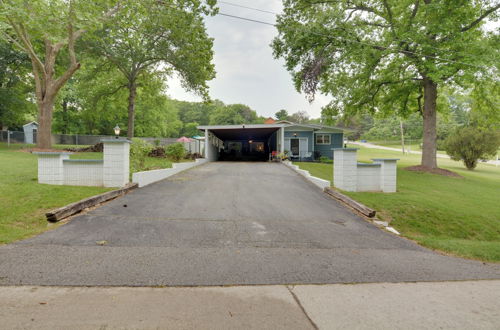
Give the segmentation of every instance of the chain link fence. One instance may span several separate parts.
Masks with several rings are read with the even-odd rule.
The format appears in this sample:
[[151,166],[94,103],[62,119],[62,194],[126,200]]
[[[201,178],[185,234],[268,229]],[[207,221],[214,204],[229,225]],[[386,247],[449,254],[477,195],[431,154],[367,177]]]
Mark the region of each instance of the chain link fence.
[[[104,138],[114,138],[114,136],[106,135],[89,135],[67,134],[52,134],[52,144],[57,145],[68,145],[85,146],[94,145],[100,142]],[[25,136],[25,133],[21,131],[0,131],[0,143],[17,144],[28,144],[26,141],[31,137]],[[165,138],[143,137],[137,137],[142,139],[155,146],[167,146],[171,144],[177,143],[176,138]],[[204,141],[194,140],[191,142],[187,142],[183,143],[187,152],[192,153],[196,153],[203,154]],[[33,143],[36,144],[36,131],[32,132],[33,138]]]

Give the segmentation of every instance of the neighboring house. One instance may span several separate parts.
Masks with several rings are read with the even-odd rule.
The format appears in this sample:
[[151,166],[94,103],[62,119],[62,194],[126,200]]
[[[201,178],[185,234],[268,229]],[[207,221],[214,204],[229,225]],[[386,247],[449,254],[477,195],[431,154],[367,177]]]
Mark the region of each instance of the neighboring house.
[[287,121],[278,121],[270,124],[228,125],[198,126],[199,129],[205,131],[205,143],[206,156],[210,161],[223,160],[267,160],[272,152],[283,153],[288,153],[291,157],[304,160],[313,160],[323,157],[333,158],[332,148],[342,148],[345,129],[323,125],[294,123]]
[[24,143],[29,144],[34,144],[36,141],[36,135],[38,128],[38,123],[36,122],[31,122],[24,125],[23,124],[24,138]]
[[276,123],[276,119],[275,121],[274,119],[270,117],[268,118],[264,121],[264,124],[272,124]]

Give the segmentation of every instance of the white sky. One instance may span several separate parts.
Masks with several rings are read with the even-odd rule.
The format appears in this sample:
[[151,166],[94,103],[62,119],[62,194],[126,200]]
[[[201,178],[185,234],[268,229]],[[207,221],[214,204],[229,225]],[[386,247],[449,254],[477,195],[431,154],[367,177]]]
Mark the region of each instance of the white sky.
[[[218,15],[208,18],[206,22],[209,35],[214,38],[214,61],[217,73],[216,78],[209,82],[211,99],[221,99],[225,104],[240,103],[246,104],[263,116],[273,116],[278,110],[285,108],[290,114],[302,110],[306,111],[313,118],[320,116],[322,106],[326,105],[330,99],[319,94],[315,101],[310,105],[305,96],[296,92],[290,75],[285,68],[283,60],[274,60],[270,44],[277,32],[274,27]],[[219,12],[274,23],[274,15],[236,7],[218,2]],[[281,0],[226,0],[229,2],[280,13],[282,6]],[[177,79],[171,79],[168,83],[170,87],[167,93],[175,99],[190,101],[200,101],[199,97],[184,91]]]

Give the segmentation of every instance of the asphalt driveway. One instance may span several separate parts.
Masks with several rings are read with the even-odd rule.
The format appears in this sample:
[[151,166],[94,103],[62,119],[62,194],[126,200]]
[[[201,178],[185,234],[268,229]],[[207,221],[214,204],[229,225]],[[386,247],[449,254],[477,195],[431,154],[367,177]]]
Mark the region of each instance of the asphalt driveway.
[[255,284],[332,283],[426,281],[480,279],[500,279],[500,265],[478,262],[440,255],[406,240],[385,232],[365,221],[323,193],[296,173],[281,164],[267,163],[219,163],[206,164],[131,193],[86,214],[76,217],[67,224],[31,239],[0,247],[0,285],[74,285],[161,286]]

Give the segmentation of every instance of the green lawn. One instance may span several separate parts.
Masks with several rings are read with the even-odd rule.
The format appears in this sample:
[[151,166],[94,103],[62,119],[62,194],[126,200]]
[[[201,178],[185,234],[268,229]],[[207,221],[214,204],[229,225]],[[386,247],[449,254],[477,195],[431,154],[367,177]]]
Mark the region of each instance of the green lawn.
[[[57,186],[37,183],[37,156],[30,153],[19,151],[27,145],[12,145],[9,149],[5,143],[0,143],[0,244],[4,244],[35,235],[58,225],[47,223],[44,212],[95,195],[114,189],[113,188],[95,187]],[[170,168],[172,163],[167,159],[151,158],[147,157],[145,161],[145,166],[141,170],[160,168]],[[103,159],[103,153],[76,153],[70,156],[73,159]],[[62,149],[62,146],[54,146],[55,149]]]
[[[475,171],[467,171],[461,163],[445,159],[438,159],[439,166],[460,174],[464,178],[456,178],[405,171],[404,167],[420,164],[420,155],[402,155],[398,152],[361,148],[358,153],[358,161],[368,161],[374,157],[400,158],[398,169],[398,192],[393,194],[375,193],[344,193],[376,210],[380,219],[387,221],[405,236],[416,241],[425,246],[465,257],[500,262],[500,168],[480,163]],[[333,165],[314,163],[296,163],[303,169],[310,170],[311,174],[332,181]]]
[[48,224],[44,215],[47,211],[112,189],[101,187],[80,187],[37,184],[37,158],[34,154],[18,151],[22,145],[12,145],[9,149],[4,142],[0,147],[0,245],[35,235],[57,225]]

